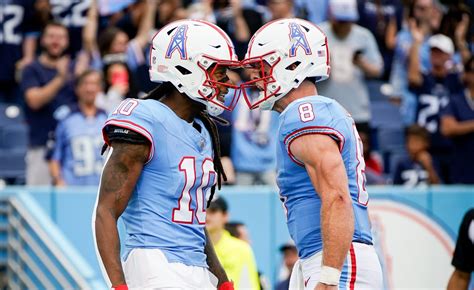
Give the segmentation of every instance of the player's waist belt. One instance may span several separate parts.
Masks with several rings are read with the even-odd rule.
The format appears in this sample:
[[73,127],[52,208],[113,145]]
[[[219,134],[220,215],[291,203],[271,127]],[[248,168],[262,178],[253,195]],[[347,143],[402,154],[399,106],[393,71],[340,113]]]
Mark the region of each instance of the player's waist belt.
[[357,239],[356,239],[351,242],[353,243],[359,243],[368,245],[372,245],[374,244],[370,241],[363,240]]

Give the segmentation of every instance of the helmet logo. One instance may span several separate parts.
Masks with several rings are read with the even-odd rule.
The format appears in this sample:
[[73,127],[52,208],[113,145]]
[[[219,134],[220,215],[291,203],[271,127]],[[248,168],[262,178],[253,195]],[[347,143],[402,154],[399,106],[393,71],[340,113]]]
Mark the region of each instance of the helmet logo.
[[289,35],[292,45],[290,49],[289,56],[292,57],[296,56],[296,52],[299,47],[300,49],[300,47],[304,49],[306,55],[310,55],[313,53],[312,52],[305,35],[301,28],[297,23],[291,22],[289,24],[290,33]]
[[177,26],[176,31],[172,37],[169,45],[165,55],[166,58],[171,58],[173,54],[176,50],[179,52],[180,56],[181,59],[186,60],[187,58],[186,44],[188,25],[184,24],[185,25]]

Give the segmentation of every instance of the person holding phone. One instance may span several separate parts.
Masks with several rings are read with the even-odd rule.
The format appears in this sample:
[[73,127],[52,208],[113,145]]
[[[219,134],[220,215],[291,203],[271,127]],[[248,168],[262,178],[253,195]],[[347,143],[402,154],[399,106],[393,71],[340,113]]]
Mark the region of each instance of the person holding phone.
[[109,113],[114,109],[126,98],[137,98],[137,89],[134,81],[126,62],[126,56],[118,53],[113,55],[107,55],[104,59],[103,76],[104,74],[104,94],[99,95],[96,100],[96,105],[100,108]]

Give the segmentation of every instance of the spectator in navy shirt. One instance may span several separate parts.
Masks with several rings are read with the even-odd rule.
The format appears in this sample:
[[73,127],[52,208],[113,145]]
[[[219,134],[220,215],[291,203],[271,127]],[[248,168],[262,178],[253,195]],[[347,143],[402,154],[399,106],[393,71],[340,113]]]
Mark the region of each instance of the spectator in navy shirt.
[[[47,163],[45,159],[46,145],[49,133],[55,130],[57,121],[67,110],[67,105],[75,102],[75,98],[73,90],[70,57],[64,54],[68,46],[68,29],[61,24],[55,23],[48,23],[44,29],[41,39],[42,52],[39,57],[24,69],[22,78],[21,87],[24,94],[26,104],[25,109],[26,119],[29,126],[29,148],[26,159],[27,163],[26,175],[28,185],[42,185],[49,184],[51,180],[48,171]],[[81,72],[77,71],[74,73],[78,74]],[[83,67],[78,64],[77,67]]]
[[430,134],[426,129],[418,125],[412,125],[406,129],[406,148],[409,155],[404,159],[400,160],[396,167],[393,183],[397,185],[404,185],[410,187],[429,184],[436,184],[440,182],[437,174],[434,168],[432,158],[428,150],[430,146]]
[[464,82],[466,86],[466,90],[460,94],[450,99],[447,108],[442,112],[441,123],[441,132],[446,136],[452,139],[454,146],[453,155],[451,161],[453,165],[452,183],[474,184],[474,170],[472,170],[472,164],[474,164],[474,57],[471,57],[465,66]]
[[463,87],[459,73],[455,69],[452,59],[454,51],[454,45],[451,39],[445,35],[439,34],[433,36],[429,38],[431,69],[427,71],[423,71],[420,67],[419,47],[422,43],[424,38],[423,34],[420,30],[413,27],[412,34],[414,41],[411,51],[408,74],[409,86],[410,90],[415,94],[417,101],[417,123],[428,130],[431,135],[431,147],[430,152],[433,156],[434,165],[440,177],[444,183],[450,183],[452,175],[452,164],[451,160],[452,146],[452,142],[441,134],[439,120],[440,122],[440,113],[447,105],[451,96],[461,92]]
[[12,0],[8,1],[0,1],[0,8],[2,20],[0,22],[0,93],[0,102],[16,103],[20,103],[21,99],[18,84],[15,78],[15,70],[20,69],[33,61],[37,38],[40,32],[36,30],[34,15],[34,0]]

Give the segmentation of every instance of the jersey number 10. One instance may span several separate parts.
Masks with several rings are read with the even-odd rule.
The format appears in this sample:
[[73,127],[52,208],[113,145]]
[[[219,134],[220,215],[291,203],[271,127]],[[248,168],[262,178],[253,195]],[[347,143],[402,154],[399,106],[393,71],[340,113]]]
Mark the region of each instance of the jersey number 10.
[[[179,170],[184,174],[185,182],[181,195],[178,201],[178,207],[173,209],[172,220],[173,222],[185,224],[193,224],[194,218],[195,216],[199,224],[205,224],[206,218],[205,204],[207,203],[207,192],[210,188],[211,174],[217,175],[215,174],[213,161],[210,159],[205,159],[201,166],[202,177],[200,185],[195,189],[193,195],[191,191],[196,183],[196,162],[195,157],[184,157],[179,164]],[[193,197],[195,197],[195,210],[191,206]],[[206,187],[206,191],[202,189]]]

